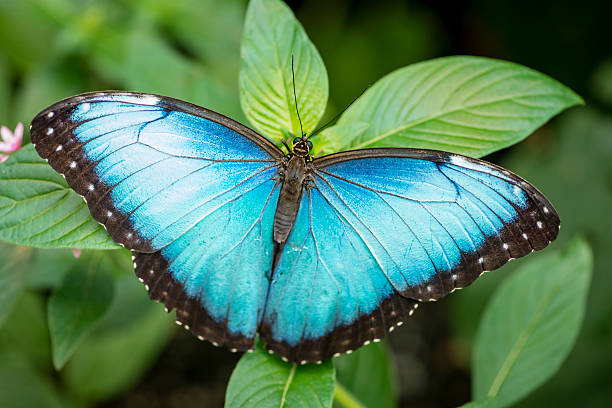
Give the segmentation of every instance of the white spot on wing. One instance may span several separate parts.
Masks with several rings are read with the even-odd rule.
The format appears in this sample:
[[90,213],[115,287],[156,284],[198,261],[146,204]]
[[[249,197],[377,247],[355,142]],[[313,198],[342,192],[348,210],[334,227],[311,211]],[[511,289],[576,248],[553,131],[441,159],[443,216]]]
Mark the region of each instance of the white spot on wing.
[[48,128],[46,134],[46,135],[50,135],[53,134],[54,131],[53,128]]
[[52,118],[54,116],[54,112],[52,111],[47,114],[47,118]]
[[90,191],[93,191],[94,190],[94,186],[95,185],[91,184],[88,186],[88,190]]
[[541,221],[537,221],[537,223],[536,223],[538,228],[541,229],[543,228],[543,223]]
[[509,247],[507,243],[504,243],[503,245],[503,249],[507,250]]
[[455,155],[452,155],[450,158],[451,163],[458,166],[469,167],[470,165],[468,161],[463,157]]
[[77,163],[74,161],[72,161],[70,164],[70,168],[74,169],[75,167],[76,169]]
[[[83,103],[79,108],[80,111],[83,112],[87,112],[90,108],[91,107],[90,103]],[[99,96],[103,96],[104,95],[103,93]]]
[[482,257],[478,259],[478,263],[482,264],[484,260]]
[[523,233],[522,236],[526,241],[528,238],[527,234],[525,233]]
[[543,211],[545,214],[549,213],[549,211],[547,207],[545,206],[543,207]]
[[142,103],[144,104],[151,105],[156,105],[159,101],[160,99],[157,97],[150,95],[146,95],[140,98]]
[[57,146],[56,151],[61,151],[63,147],[62,145],[58,145],[58,148]]

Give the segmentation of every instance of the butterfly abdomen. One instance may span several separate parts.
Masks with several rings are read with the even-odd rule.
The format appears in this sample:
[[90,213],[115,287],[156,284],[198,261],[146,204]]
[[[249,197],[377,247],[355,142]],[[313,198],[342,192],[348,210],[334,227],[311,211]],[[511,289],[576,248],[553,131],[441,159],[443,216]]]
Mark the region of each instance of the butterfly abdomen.
[[295,156],[291,156],[281,174],[281,189],[279,195],[274,221],[274,238],[275,242],[281,245],[285,243],[292,229],[296,219],[300,204],[303,190],[303,186],[307,171],[305,162],[303,157]]

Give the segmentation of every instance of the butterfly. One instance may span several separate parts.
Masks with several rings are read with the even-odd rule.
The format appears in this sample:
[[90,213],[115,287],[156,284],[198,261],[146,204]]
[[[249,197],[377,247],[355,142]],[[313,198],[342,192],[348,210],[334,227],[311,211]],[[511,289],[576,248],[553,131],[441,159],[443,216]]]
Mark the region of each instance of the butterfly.
[[413,314],[420,302],[438,299],[473,282],[479,275],[548,245],[557,236],[561,222],[551,203],[533,186],[508,170],[483,161],[443,151],[401,148],[375,148],[340,152],[314,158],[309,137],[296,137],[284,152],[268,139],[240,123],[212,111],[176,99],[152,94],[109,91],[72,96],[45,109],[32,120],[31,140],[40,156],[46,159],[86,201],[93,217],[103,225],[114,240],[133,252],[134,270],[152,298],[165,304],[167,311],[176,310],[177,322],[199,337],[235,351],[252,350],[258,333],[268,349],[288,361],[299,363],[319,362],[379,340]]

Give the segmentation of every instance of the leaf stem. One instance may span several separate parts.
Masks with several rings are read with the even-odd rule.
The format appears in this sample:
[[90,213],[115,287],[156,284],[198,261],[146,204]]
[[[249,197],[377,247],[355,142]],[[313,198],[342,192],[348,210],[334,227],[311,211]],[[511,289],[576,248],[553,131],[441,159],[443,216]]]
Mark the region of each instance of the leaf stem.
[[283,392],[281,399],[280,407],[283,408],[285,405],[287,393],[290,386],[293,380],[296,371],[297,365],[298,364],[293,364],[288,378],[286,382],[284,387]]
[[345,408],[366,408],[362,403],[357,400],[357,398],[338,382],[336,382],[334,397],[334,400],[341,406]]

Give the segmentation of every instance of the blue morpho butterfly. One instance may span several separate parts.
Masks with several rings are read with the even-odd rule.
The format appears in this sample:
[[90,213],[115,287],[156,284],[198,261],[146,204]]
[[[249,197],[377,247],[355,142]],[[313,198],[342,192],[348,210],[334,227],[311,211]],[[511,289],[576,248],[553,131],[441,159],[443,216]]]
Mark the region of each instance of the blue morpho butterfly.
[[448,152],[399,148],[380,148],[349,151],[313,158],[309,138],[295,138],[287,154],[258,133],[218,113],[169,97],[129,92],[97,92],[70,97],[43,110],[32,121],[31,138],[37,150],[77,193],[84,197],[94,218],[104,225],[114,240],[133,251],[135,273],[145,284],[151,298],[164,303],[168,310],[176,309],[177,320],[201,339],[236,350],[251,350],[258,332],[269,350],[292,362],[318,362],[380,339],[410,316],[420,301],[435,300],[474,281],[479,275],[545,246],[556,238],[561,221],[550,203],[537,189],[513,173],[492,164]]

